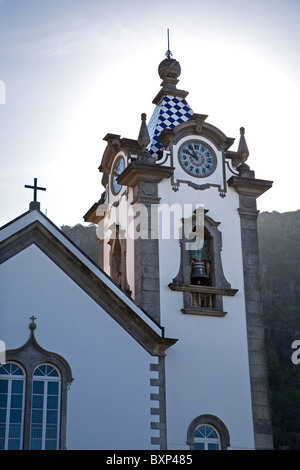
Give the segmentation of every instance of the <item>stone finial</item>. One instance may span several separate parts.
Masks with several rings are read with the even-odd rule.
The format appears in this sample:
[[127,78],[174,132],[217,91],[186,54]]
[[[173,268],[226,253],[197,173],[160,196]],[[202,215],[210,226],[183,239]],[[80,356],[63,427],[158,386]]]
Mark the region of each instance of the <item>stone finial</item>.
[[247,145],[245,137],[245,128],[241,126],[240,131],[240,139],[238,149],[238,154],[239,154],[241,158],[241,162],[239,166],[238,167],[239,175],[243,177],[250,178],[254,178],[255,176],[254,171],[252,171],[246,161],[249,155],[249,151]]
[[184,98],[188,95],[188,91],[177,89],[176,85],[177,85],[179,81],[179,77],[181,73],[181,67],[179,62],[175,59],[171,57],[171,52],[169,55],[169,49],[167,52],[167,58],[162,61],[159,65],[158,70],[159,75],[162,80],[161,85],[162,88],[156,96],[153,101],[154,104],[158,105],[158,104],[164,96],[170,95],[175,97]]
[[178,79],[181,73],[181,68],[179,62],[175,59],[170,58],[166,58],[159,64],[158,71],[159,75],[162,80],[169,79]]
[[242,127],[240,129],[240,139],[238,149],[238,153],[240,153],[242,157],[242,161],[244,164],[249,155],[249,151],[247,145],[245,137],[245,129],[246,128]]
[[141,149],[141,150],[138,154],[137,158],[137,162],[145,164],[151,164],[155,163],[155,158],[151,156],[149,151],[146,146],[150,143],[150,139],[147,126],[146,123],[146,114],[142,113],[141,117],[142,121],[138,138],[138,144],[140,145]]
[[142,113],[141,118],[142,121],[138,138],[138,142],[142,149],[146,148],[149,143],[150,143],[150,139],[147,126],[146,123],[146,114],[144,113]]

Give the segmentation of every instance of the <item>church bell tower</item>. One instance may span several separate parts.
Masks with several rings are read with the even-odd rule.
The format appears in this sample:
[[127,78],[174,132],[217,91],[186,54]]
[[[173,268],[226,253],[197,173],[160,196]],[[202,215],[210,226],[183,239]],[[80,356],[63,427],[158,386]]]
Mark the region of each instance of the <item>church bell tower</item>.
[[103,138],[107,143],[99,168],[104,189],[99,202],[94,204],[84,216],[85,221],[97,224],[97,239],[99,250],[99,265],[151,318],[165,329],[166,336],[179,339],[161,363],[164,385],[160,398],[164,406],[164,414],[159,423],[159,437],[168,449],[272,449],[272,433],[268,397],[268,382],[264,343],[264,328],[260,284],[260,269],[258,248],[256,199],[272,186],[272,182],[256,178],[248,163],[249,152],[245,137],[245,129],[241,126],[237,150],[231,150],[235,140],[207,121],[208,115],[194,113],[186,99],[189,92],[177,88],[181,71],[180,65],[169,52],[158,68],[162,86],[152,102],[155,106],[147,126],[145,113],[141,115],[141,126],[136,140],[109,133]]

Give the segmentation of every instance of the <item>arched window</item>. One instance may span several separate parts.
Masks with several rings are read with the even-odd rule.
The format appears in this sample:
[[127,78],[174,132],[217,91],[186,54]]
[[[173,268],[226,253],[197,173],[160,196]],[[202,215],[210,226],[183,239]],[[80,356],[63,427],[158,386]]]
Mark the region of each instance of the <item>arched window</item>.
[[194,432],[194,450],[220,450],[220,438],[216,430],[212,427],[208,425],[204,424],[197,427]]
[[22,368],[17,363],[9,362],[0,367],[0,450],[19,450],[22,448],[23,436],[22,437],[23,430],[25,391],[25,374]]
[[189,445],[190,449],[199,450],[226,450],[230,445],[230,439],[228,430],[224,423],[218,417],[207,414],[199,416],[192,421],[188,429],[187,436],[187,445]]
[[30,450],[54,450],[58,449],[59,439],[60,393],[61,381],[60,375],[57,369],[50,364],[44,364],[37,367],[33,373],[32,396],[31,421],[30,430]]
[[73,380],[71,368],[65,359],[56,353],[45,350],[37,343],[34,332],[36,328],[35,317],[31,316],[30,331],[30,336],[26,343],[19,348],[6,351],[6,364],[0,366],[0,449],[57,449],[62,450],[66,449],[67,392]]

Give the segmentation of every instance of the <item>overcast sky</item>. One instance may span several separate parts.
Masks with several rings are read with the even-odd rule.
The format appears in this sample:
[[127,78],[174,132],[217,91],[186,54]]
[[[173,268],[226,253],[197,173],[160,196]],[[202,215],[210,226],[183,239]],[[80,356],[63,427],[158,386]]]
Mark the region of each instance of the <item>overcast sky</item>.
[[148,121],[154,109],[152,101],[161,87],[157,69],[167,50],[167,28],[170,28],[170,49],[181,65],[179,88],[189,91],[187,100],[194,112],[209,115],[207,121],[219,128],[228,136],[236,138],[232,150],[237,150],[240,126],[244,126],[250,154],[248,162],[258,178],[274,180],[274,188],[258,199],[258,208],[262,211],[291,211],[299,209],[300,131],[299,113],[300,105],[300,0],[164,0],[109,0],[0,0],[0,192],[0,226],[26,211],[33,193],[23,187],[37,177],[39,185],[48,189],[38,195],[42,210],[58,225],[82,223],[84,214],[100,197],[103,190],[98,168],[105,145],[103,138],[109,132],[136,139],[139,131],[141,113],[146,112]]

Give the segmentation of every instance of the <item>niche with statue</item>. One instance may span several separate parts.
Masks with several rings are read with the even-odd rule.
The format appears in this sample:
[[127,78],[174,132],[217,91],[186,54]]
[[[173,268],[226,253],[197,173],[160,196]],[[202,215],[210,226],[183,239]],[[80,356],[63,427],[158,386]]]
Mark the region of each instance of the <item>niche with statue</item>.
[[[195,243],[195,250],[192,245],[193,243],[192,233],[196,227],[196,221],[193,219],[191,238],[189,239],[185,238],[184,224],[182,228],[182,237],[180,241],[180,267],[178,273],[169,285],[170,290],[183,291],[183,306],[182,313],[187,314],[193,314],[217,316],[223,316],[227,313],[223,311],[223,296],[234,296],[238,289],[232,289],[230,284],[225,277],[223,270],[221,258],[222,242],[222,236],[218,227],[220,223],[215,221],[205,213],[204,220],[204,237],[202,247]],[[191,249],[186,249],[187,243],[190,243]]]

